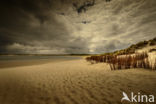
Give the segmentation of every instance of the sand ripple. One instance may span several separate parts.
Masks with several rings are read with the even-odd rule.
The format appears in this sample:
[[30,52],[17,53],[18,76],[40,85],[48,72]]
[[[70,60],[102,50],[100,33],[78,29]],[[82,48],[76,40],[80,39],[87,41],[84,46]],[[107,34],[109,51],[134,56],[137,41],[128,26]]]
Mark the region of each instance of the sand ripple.
[[41,65],[37,65],[21,67],[4,69],[0,70],[0,104],[121,104],[120,99],[121,101],[122,95],[122,91],[129,93],[132,91],[135,92],[140,92],[144,94],[152,94],[156,96],[156,90],[154,90],[156,87],[156,72],[149,71],[140,69],[125,70],[115,71],[110,71],[108,65],[104,64],[99,64],[91,65],[83,60],[76,60],[72,61],[68,61],[56,63],[49,63]]

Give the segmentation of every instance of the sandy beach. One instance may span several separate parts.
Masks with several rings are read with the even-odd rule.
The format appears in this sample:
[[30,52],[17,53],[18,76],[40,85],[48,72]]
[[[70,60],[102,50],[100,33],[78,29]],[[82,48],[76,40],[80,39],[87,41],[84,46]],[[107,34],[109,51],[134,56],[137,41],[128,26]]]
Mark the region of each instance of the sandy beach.
[[[132,92],[136,93],[141,92],[139,93],[149,95],[151,94],[156,96],[156,72],[152,71],[149,71],[145,69],[135,69],[123,70],[111,71],[108,65],[103,63],[93,65],[87,62],[83,59],[79,59],[75,60],[67,61],[54,62],[50,62],[42,64],[25,66],[21,66],[10,68],[12,67],[5,68],[1,68],[0,73],[0,104],[121,104],[122,92],[126,92],[128,95]],[[128,103],[127,101],[123,104]]]

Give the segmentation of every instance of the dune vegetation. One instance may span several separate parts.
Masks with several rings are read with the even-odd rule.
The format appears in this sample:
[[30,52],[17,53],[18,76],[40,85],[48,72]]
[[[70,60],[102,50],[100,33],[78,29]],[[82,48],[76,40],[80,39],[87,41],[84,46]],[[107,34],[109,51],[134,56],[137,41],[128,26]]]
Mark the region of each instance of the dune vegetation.
[[[129,47],[125,49],[118,50],[113,52],[101,54],[104,55],[123,55],[130,54],[134,54],[136,50],[141,49],[145,47],[151,46],[155,46],[156,44],[156,37],[152,39],[147,41],[142,41],[136,44],[133,44]],[[149,49],[149,52],[153,51],[156,51],[156,49],[151,49],[151,51]]]
[[[156,45],[156,38],[152,39],[148,41],[146,41],[140,42],[134,45],[131,45],[129,48],[117,51],[111,53],[107,53],[100,55],[96,55],[88,57],[86,57],[86,60],[92,63],[92,64],[95,63],[108,63],[110,66],[111,70],[122,69],[138,68],[142,68],[156,70],[156,62],[155,51],[156,49],[154,48],[149,49],[148,51],[138,52],[136,51],[139,50],[140,50],[147,47],[154,46]],[[151,55],[150,53],[155,53]],[[151,57],[153,58],[151,61]]]

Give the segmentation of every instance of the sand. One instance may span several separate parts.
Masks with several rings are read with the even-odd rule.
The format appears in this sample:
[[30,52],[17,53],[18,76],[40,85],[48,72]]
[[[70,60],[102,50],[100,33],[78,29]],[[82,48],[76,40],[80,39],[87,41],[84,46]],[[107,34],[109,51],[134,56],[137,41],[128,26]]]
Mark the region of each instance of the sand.
[[149,95],[151,94],[156,96],[156,71],[150,71],[143,69],[135,69],[123,70],[111,71],[108,65],[103,63],[91,65],[83,59],[78,60],[64,61],[56,62],[52,62],[44,64],[39,65],[23,66],[11,68],[4,68],[6,69],[1,68],[0,73],[0,104],[121,104],[122,93],[123,91],[130,95],[130,92],[145,94]]
[[3,68],[7,68],[11,67],[11,68],[15,67],[24,66],[39,65],[48,63],[53,62],[54,63],[55,62],[66,61],[63,59],[54,60],[52,59],[42,59],[36,60],[37,59],[33,60],[0,60],[0,69]]

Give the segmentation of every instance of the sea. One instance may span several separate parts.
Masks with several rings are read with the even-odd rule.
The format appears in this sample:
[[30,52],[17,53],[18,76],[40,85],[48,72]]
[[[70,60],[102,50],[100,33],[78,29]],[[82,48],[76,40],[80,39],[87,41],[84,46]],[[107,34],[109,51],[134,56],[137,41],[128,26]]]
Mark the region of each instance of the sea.
[[54,60],[70,60],[79,59],[82,57],[78,56],[52,56],[46,55],[48,56],[44,55],[3,55],[5,56],[0,56],[0,61],[4,61],[19,60],[49,60],[47,59]]

